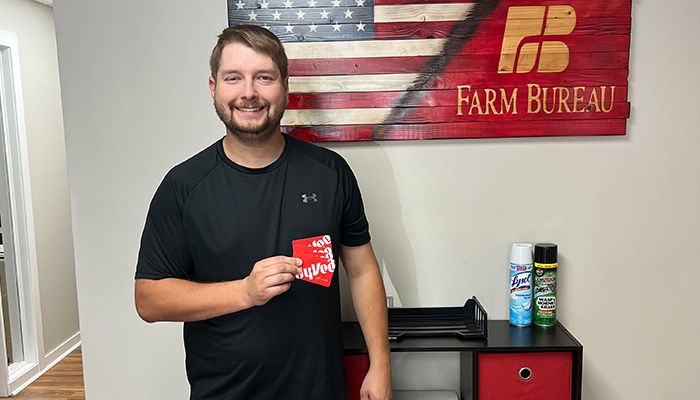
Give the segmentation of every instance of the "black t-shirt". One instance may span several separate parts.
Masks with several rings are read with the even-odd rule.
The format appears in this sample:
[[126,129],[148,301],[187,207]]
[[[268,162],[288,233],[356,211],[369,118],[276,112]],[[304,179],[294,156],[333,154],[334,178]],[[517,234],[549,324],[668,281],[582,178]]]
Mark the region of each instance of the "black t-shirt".
[[[136,279],[180,278],[198,282],[212,282],[243,279],[249,274],[256,261],[276,255],[292,256],[291,240],[329,234],[337,264],[341,245],[356,246],[368,243],[370,238],[359,189],[353,173],[341,156],[329,150],[305,143],[285,135],[285,149],[277,160],[265,168],[251,169],[236,164],[226,157],[220,140],[170,171],[157,190],[151,203],[143,233],[136,272]],[[184,323],[187,376],[191,386],[191,399],[254,400],[260,399],[321,400],[346,399],[337,270],[329,288],[295,279],[288,291],[261,306],[203,321]]]

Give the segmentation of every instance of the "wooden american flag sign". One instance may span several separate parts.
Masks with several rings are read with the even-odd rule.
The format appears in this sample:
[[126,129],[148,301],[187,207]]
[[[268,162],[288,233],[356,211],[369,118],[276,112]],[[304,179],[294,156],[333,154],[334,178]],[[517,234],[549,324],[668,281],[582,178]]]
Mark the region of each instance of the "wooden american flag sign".
[[630,108],[627,98],[631,13],[631,0],[471,0],[228,0],[228,25],[253,24],[265,26],[283,41],[289,60],[289,104],[282,121],[283,130],[306,141],[346,141],[547,136],[624,135]]

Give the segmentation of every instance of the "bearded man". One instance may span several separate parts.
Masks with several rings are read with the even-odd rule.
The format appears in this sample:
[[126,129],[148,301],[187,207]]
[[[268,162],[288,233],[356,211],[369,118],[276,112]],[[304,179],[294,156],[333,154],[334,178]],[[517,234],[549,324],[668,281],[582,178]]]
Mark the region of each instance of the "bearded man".
[[288,62],[280,40],[265,28],[241,25],[223,30],[211,54],[209,85],[216,112],[226,128],[226,135],[201,152],[170,170],[153,196],[144,228],[135,276],[135,295],[137,311],[144,321],[183,321],[187,376],[191,389],[190,399],[338,400],[347,398],[343,361],[338,275],[333,273],[327,287],[298,279],[310,275],[301,257],[293,257],[292,241],[322,236],[329,240],[335,266],[339,255],[346,272],[356,313],[367,343],[371,366],[362,386],[362,399],[391,399],[390,353],[388,349],[385,292],[370,241],[369,228],[356,178],[345,160],[335,152],[303,142],[281,133],[280,126],[288,95]]

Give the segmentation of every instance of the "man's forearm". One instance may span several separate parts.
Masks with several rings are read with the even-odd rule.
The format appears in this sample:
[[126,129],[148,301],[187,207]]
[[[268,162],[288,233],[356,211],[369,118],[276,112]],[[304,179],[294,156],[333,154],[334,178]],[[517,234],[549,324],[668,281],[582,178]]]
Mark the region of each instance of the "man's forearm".
[[137,279],[135,285],[135,298],[137,310],[142,319],[148,322],[166,321],[187,322],[205,320],[252,307],[243,288],[243,280],[235,281],[208,283],[198,283],[180,279],[167,278],[159,280]]
[[378,268],[370,268],[360,275],[349,277],[349,283],[354,306],[365,340],[370,358],[370,362],[373,367],[386,368],[387,372],[390,370],[391,358],[388,345],[388,329],[386,301],[386,295]]
[[256,262],[248,276],[240,280],[210,283],[198,283],[182,279],[168,278],[159,280],[137,279],[135,285],[135,298],[137,310],[142,319],[148,322],[165,321],[187,322],[205,320],[267,303],[270,299],[287,291],[299,270],[301,259],[283,256],[272,256]]

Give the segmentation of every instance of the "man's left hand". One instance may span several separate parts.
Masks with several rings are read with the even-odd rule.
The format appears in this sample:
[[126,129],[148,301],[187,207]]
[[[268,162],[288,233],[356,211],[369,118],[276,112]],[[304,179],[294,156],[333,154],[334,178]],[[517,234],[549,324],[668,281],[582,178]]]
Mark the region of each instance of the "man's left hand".
[[392,400],[392,393],[391,374],[389,369],[372,368],[371,366],[362,384],[360,393],[361,395],[361,400]]

